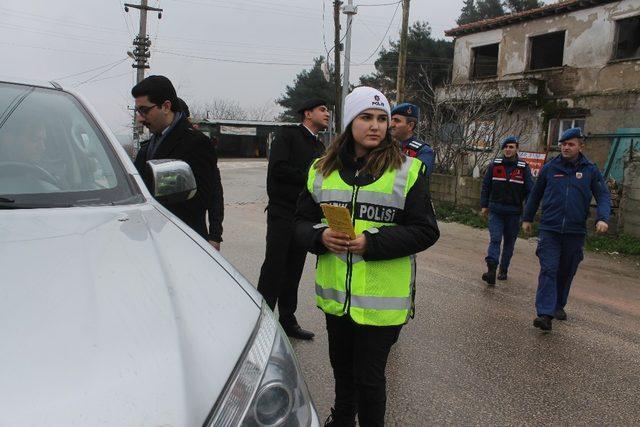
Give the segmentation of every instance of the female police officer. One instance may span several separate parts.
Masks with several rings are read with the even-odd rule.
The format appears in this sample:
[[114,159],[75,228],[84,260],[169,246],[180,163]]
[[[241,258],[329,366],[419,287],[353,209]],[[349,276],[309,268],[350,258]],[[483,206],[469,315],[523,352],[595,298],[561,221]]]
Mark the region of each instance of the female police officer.
[[[324,156],[313,164],[309,171],[306,190],[301,193],[296,211],[296,231],[301,243],[311,252],[318,255],[316,278],[316,303],[325,312],[329,343],[329,353],[335,380],[335,408],[326,425],[355,425],[356,411],[361,426],[383,426],[386,400],[385,369],[390,348],[397,340],[401,328],[413,314],[413,303],[415,272],[415,254],[433,245],[440,236],[431,204],[423,165],[419,160],[406,157],[392,141],[388,130],[390,111],[388,101],[382,93],[370,87],[359,87],[346,97],[343,121],[344,132],[335,139]],[[328,227],[320,206],[323,202],[349,208],[356,234],[355,240]]]

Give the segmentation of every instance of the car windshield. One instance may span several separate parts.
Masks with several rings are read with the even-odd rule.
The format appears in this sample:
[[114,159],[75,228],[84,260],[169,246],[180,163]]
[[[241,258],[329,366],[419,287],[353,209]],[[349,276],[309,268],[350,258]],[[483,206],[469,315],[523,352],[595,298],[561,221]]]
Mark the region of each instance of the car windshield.
[[34,207],[59,207],[132,203],[141,200],[137,190],[127,178],[127,174],[101,131],[79,102],[71,95],[59,90],[5,83],[0,83],[0,208]]

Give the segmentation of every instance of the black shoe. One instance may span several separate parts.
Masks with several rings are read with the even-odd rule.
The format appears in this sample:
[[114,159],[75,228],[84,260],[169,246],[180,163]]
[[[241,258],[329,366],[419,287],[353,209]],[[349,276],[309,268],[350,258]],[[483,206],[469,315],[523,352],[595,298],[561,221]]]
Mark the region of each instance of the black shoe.
[[497,278],[498,280],[503,281],[507,280],[508,276],[508,271],[501,268],[500,267],[499,272]]
[[496,274],[497,266],[494,264],[487,263],[488,271],[482,275],[482,279],[490,285],[495,285],[496,281]]
[[315,335],[314,333],[303,329],[297,324],[287,326],[283,326],[283,329],[288,337],[304,340],[311,340]]
[[347,417],[337,415],[335,409],[331,407],[331,413],[325,421],[324,426],[327,427],[355,427],[356,424],[355,419],[355,415]]
[[533,322],[533,326],[539,328],[544,331],[548,331],[552,330],[552,317],[547,315],[541,315],[543,316],[538,316]]
[[567,319],[567,315],[565,311],[561,308],[560,308],[556,310],[555,314],[555,318],[560,321],[564,321]]

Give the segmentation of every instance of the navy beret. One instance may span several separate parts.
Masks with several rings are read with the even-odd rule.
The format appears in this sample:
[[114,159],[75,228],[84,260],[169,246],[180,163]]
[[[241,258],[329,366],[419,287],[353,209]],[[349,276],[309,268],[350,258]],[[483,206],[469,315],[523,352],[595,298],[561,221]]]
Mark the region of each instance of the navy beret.
[[501,149],[504,149],[507,144],[513,143],[518,145],[519,143],[519,141],[517,137],[513,136],[508,136],[502,141],[501,145]]
[[302,103],[298,108],[296,111],[300,114],[304,113],[305,111],[312,110],[317,107],[320,106],[326,106],[327,102],[323,99],[319,98],[314,98],[312,99],[308,99],[302,102]]
[[400,115],[408,117],[412,117],[419,120],[420,114],[420,108],[416,105],[409,103],[403,103],[398,105],[391,110],[391,115]]
[[558,141],[561,143],[568,140],[576,138],[580,139],[584,139],[586,138],[584,134],[582,133],[582,129],[578,127],[577,127],[566,130]]

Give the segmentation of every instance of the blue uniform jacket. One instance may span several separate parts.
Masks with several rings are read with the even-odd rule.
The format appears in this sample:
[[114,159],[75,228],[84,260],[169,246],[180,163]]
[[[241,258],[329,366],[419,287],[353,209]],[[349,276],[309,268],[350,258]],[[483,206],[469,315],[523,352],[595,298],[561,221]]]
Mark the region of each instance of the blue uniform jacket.
[[[402,142],[401,144],[403,152],[411,157],[415,157],[422,161],[427,167],[427,177],[432,173],[435,163],[435,153],[433,149],[427,144],[414,136],[413,136],[408,139]],[[409,144],[414,141],[418,143],[422,146],[418,150],[414,150]]]
[[538,208],[541,203],[542,215],[539,228],[543,230],[561,233],[586,233],[586,220],[589,214],[589,209],[592,196],[597,200],[597,216],[596,221],[603,221],[608,222],[611,209],[611,200],[609,191],[600,172],[595,164],[588,160],[583,154],[579,158],[574,165],[566,161],[560,156],[553,159],[542,168],[524,210],[523,221],[532,222]]
[[[522,204],[508,204],[491,201],[491,194],[494,190],[493,185],[493,169],[495,165],[493,161],[489,166],[483,179],[481,195],[481,207],[484,208],[488,207],[492,213],[507,215],[520,215],[522,212]],[[524,169],[524,197],[523,202],[525,202],[533,187],[534,183],[530,168],[528,165]],[[510,176],[516,167],[519,160],[517,157],[511,162],[503,157],[503,165],[505,166],[506,176]]]

